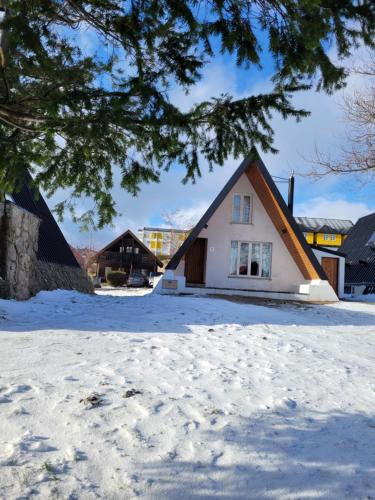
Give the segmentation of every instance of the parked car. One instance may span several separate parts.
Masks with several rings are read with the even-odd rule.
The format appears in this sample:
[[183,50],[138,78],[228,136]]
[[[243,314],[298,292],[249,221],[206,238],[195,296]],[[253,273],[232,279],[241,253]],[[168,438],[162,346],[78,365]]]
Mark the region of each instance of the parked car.
[[163,275],[163,273],[161,272],[151,272],[148,278],[149,278],[149,285],[150,287],[154,287],[157,280],[154,278],[156,278]]
[[130,287],[147,287],[149,286],[149,282],[148,277],[140,273],[133,273],[128,277],[127,282],[127,286]]

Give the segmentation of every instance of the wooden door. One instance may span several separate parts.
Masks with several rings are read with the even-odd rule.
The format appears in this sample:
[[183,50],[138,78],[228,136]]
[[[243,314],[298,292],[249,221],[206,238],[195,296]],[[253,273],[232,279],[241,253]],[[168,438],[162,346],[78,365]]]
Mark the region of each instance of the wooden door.
[[338,292],[338,267],[339,259],[334,257],[322,257],[322,262],[321,260],[322,267],[326,274],[329,282],[337,294]]
[[187,252],[185,258],[185,271],[186,283],[197,284],[204,284],[204,277],[206,254],[206,238],[197,238],[191,246]]

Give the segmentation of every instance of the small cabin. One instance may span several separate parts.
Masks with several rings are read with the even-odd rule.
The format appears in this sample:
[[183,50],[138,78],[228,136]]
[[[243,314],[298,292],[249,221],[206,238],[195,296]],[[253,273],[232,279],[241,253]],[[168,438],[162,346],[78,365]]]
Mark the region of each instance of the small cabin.
[[92,260],[96,276],[106,279],[108,272],[115,271],[121,271],[129,275],[133,273],[141,273],[148,276],[152,272],[157,272],[159,268],[164,265],[129,229],[122,234],[94,255]]

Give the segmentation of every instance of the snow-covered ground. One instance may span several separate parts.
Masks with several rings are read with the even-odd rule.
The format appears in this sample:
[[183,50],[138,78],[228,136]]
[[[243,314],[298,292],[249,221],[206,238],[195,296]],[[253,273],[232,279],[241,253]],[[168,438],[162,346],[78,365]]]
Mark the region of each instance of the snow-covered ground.
[[[375,496],[375,304],[349,302],[328,306],[296,306],[264,307],[209,298],[160,296],[136,291],[114,293],[108,290],[91,297],[71,292],[44,292],[27,302],[0,301],[0,498],[121,499],[138,497],[150,499],[324,499],[369,499]],[[93,408],[83,400],[95,391],[102,402]],[[141,392],[131,397],[124,397],[131,388]]]

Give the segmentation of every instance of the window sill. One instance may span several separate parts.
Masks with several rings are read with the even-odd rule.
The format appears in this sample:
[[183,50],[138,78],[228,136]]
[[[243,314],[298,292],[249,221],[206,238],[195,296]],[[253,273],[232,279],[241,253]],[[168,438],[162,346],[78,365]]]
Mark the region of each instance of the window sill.
[[251,222],[242,222],[230,221],[230,224],[237,225],[246,225],[250,226],[254,224]]
[[228,278],[232,278],[249,279],[266,280],[272,281],[272,277],[251,276],[249,276],[251,275],[228,275]]

